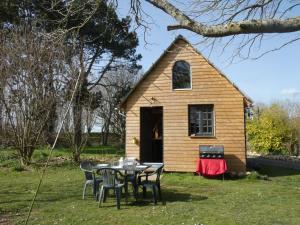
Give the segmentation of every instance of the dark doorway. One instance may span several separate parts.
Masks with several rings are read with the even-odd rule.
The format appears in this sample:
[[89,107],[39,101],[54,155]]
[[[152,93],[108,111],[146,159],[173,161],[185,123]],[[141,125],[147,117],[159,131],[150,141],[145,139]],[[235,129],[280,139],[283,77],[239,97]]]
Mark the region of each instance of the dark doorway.
[[141,162],[163,162],[163,107],[141,107],[140,110],[140,158]]

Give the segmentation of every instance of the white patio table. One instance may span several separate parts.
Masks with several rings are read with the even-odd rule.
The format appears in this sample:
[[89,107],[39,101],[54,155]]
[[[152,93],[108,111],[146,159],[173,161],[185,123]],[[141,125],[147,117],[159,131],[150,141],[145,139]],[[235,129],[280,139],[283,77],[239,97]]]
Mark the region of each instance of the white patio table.
[[135,165],[126,165],[128,164],[122,165],[121,165],[101,164],[98,164],[94,166],[94,170],[95,172],[100,169],[111,168],[119,171],[124,175],[125,189],[125,199],[127,203],[128,197],[128,182],[131,182],[133,186],[134,190],[134,195],[137,200],[138,194],[138,187],[137,178],[138,174],[142,173],[150,167],[150,165],[145,165],[141,164]]

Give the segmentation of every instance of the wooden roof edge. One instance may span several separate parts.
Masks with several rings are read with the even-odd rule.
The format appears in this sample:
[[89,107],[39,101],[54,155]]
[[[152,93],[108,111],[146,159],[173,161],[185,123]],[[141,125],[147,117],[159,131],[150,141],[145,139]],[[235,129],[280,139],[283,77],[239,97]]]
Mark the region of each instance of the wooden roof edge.
[[178,40],[182,40],[184,41],[192,47],[195,52],[203,57],[207,62],[209,64],[218,71],[218,73],[222,76],[243,96],[247,103],[248,104],[253,104],[253,100],[248,96],[236,85],[216,66],[209,60],[204,56],[203,56],[201,52],[192,45],[191,45],[189,41],[181,35],[178,35],[172,42],[163,52],[158,58],[150,67],[144,74],[141,79],[137,82],[127,95],[122,99],[119,106],[122,108],[124,104],[127,100],[128,98],[135,90],[139,85],[150,73],[154,68],[159,61],[160,61],[162,57],[166,55],[166,54],[170,49]]
[[224,74],[221,70],[208,59],[197,49],[192,45],[182,36],[181,35],[181,39],[185,41],[192,47],[194,51],[203,57],[207,62],[209,64],[214,68],[216,69],[218,73],[222,76],[237,90],[246,100],[248,102],[251,104],[253,103],[253,100],[247,95],[232,81]]
[[139,85],[150,73],[161,59],[162,58],[163,58],[170,49],[179,39],[183,39],[185,42],[186,40],[182,35],[178,35],[172,42],[162,53],[157,59],[144,74],[140,79],[129,92],[121,101],[120,104],[121,109],[122,107],[127,100],[128,98],[135,90]]

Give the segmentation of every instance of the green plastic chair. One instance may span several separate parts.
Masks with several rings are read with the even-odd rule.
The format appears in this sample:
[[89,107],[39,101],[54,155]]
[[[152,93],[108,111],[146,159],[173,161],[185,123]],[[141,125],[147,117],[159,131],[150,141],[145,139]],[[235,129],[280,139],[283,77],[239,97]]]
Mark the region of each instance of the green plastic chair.
[[[98,206],[100,207],[102,202],[105,202],[107,194],[110,189],[114,190],[115,196],[116,194],[117,204],[117,208],[120,209],[120,205],[122,188],[124,187],[123,176],[119,170],[106,167],[108,168],[102,168],[97,170],[97,174],[101,175],[103,181],[99,191],[99,204]],[[126,198],[126,204],[127,202],[127,196]]]
[[[133,157],[126,157],[123,163],[127,170],[126,172],[125,187],[128,191],[128,183],[131,183],[133,189],[133,193],[136,200],[138,197],[138,187],[137,174],[138,174],[134,169],[138,163],[138,161]],[[132,171],[131,169],[132,167]]]
[[80,165],[80,169],[84,172],[85,178],[85,180],[83,190],[82,198],[85,199],[86,192],[87,186],[92,186],[93,190],[93,195],[96,199],[97,195],[97,192],[99,188],[99,184],[103,181],[102,180],[101,178],[96,178],[94,171],[93,172],[94,165],[92,162],[88,161],[82,161]]
[[[160,181],[160,177],[163,170],[164,164],[162,163],[143,163],[143,165],[147,165],[150,166],[151,169],[155,169],[154,170],[153,172],[141,174],[139,177],[139,185],[142,187],[143,191],[143,197],[146,197],[146,193],[147,189],[148,188],[152,190],[152,195],[154,204],[157,204],[157,194],[158,196],[158,200],[162,200],[161,190]],[[149,180],[149,176],[150,178],[152,176],[156,176],[154,180]]]

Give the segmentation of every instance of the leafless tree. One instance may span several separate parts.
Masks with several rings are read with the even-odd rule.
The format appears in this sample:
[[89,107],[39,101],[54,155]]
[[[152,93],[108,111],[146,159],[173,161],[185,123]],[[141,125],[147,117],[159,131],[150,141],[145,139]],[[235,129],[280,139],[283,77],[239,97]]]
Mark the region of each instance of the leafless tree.
[[[271,51],[278,50],[299,40],[300,20],[299,14],[300,0],[234,0],[230,1],[208,0],[121,0],[128,2],[129,10],[128,15],[132,17],[138,26],[133,28],[134,29],[141,27],[150,32],[149,25],[152,22],[151,15],[144,6],[148,4],[164,12],[174,18],[176,24],[168,26],[168,30],[176,30],[180,29],[192,31],[199,36],[199,43],[204,43],[212,48],[221,45],[225,48],[231,45],[235,48],[232,54],[233,57],[250,58],[257,58]],[[71,32],[77,32],[83,28],[92,18],[96,13],[100,5],[104,2],[117,8],[119,7],[120,0],[108,0],[102,1],[90,0],[84,1],[79,4],[75,1],[50,0],[42,3],[37,2],[38,8],[43,9],[45,14],[42,18],[47,21],[47,28],[55,26],[57,28],[47,33],[51,38],[59,40],[65,35]],[[272,46],[268,49],[264,48],[259,52],[264,42],[279,35],[283,38],[278,38],[277,45]],[[39,14],[34,11],[28,14],[28,9],[20,7],[22,10],[18,9],[17,10],[32,16]],[[73,22],[73,15],[81,15],[77,23]],[[29,3],[28,7],[34,8]],[[44,24],[44,20],[39,23]]]
[[[0,102],[0,139],[4,138],[3,137],[4,121],[4,114],[3,116],[4,111],[3,106]],[[3,80],[1,80],[0,87],[0,99],[3,99],[4,95],[4,91],[5,83],[7,83]],[[0,146],[1,144],[2,140],[1,142],[0,140]],[[1,72],[2,70],[2,69],[0,70]]]
[[[78,87],[75,91],[74,99],[72,102],[71,119],[73,131],[72,146],[73,158],[75,162],[79,162],[83,143],[85,142],[82,136],[85,132],[82,121],[84,116],[92,108],[86,107],[86,103],[93,99],[92,91],[100,82],[104,74],[108,71],[125,62],[133,67],[138,67],[137,62],[140,58],[135,49],[138,44],[137,34],[130,28],[130,17],[119,18],[115,7],[110,0],[103,0],[73,1],[51,0],[49,1],[24,2],[27,4],[16,3],[12,8],[9,3],[5,4],[12,13],[19,15],[10,20],[9,15],[6,19],[10,22],[1,23],[2,27],[14,26],[20,22],[30,25],[34,24],[41,29],[42,35],[49,40],[53,40],[58,43],[64,42],[66,46],[74,50],[64,63],[70,68],[73,74],[70,74],[67,84],[67,98],[71,96],[71,91],[78,76]],[[50,113],[52,119],[47,123],[49,132],[52,132],[55,126],[55,110]]]
[[[147,28],[149,19],[152,15],[148,13],[144,5],[149,4],[171,16],[176,22],[176,24],[170,24],[167,28],[169,31],[174,30],[187,30],[199,35],[199,43],[206,48],[216,49],[216,46],[221,46],[221,53],[227,47],[231,45],[233,50],[232,54],[232,58],[238,57],[243,59],[260,57],[272,51],[278,50],[299,40],[300,22],[299,10],[300,4],[300,0],[239,0],[225,1],[215,0],[127,0],[131,8],[130,12],[135,20],[137,25]],[[269,41],[272,38],[277,38],[277,45],[271,46],[269,49],[263,48],[265,41]],[[120,0],[112,0],[116,6]],[[276,37],[280,35],[281,39]]]
[[[85,130],[83,124],[84,116],[89,115],[94,106],[95,100],[93,94],[95,87],[99,86],[104,74],[123,63],[131,63],[131,67],[137,67],[136,61],[141,57],[134,52],[138,42],[136,34],[130,30],[130,18],[119,18],[115,11],[115,7],[111,5],[109,0],[105,1],[101,1],[89,0],[82,5],[78,6],[78,1],[67,1],[68,4],[61,8],[64,11],[57,11],[55,7],[50,7],[46,9],[53,14],[59,12],[62,16],[56,22],[61,25],[54,32],[54,34],[68,34],[68,45],[75,46],[76,51],[74,52],[76,59],[76,63],[72,63],[76,68],[72,77],[80,76],[78,88],[75,93],[74,100],[72,103],[71,115],[73,132],[72,144],[73,158],[75,162],[79,162],[82,149],[86,139],[82,136],[89,134]],[[69,38],[69,34],[73,34],[73,38]],[[53,31],[47,35],[53,36]],[[91,106],[86,105],[86,103],[91,103]]]
[[10,126],[5,129],[11,135],[10,142],[16,149],[20,157],[22,164],[27,165],[30,163],[31,157],[36,147],[41,141],[43,137],[43,133],[51,115],[53,106],[57,103],[55,101],[62,90],[62,86],[65,74],[65,67],[63,63],[64,54],[63,47],[58,45],[39,33],[39,31],[29,26],[21,26],[6,30],[2,30],[0,34],[2,44],[0,54],[1,73],[0,78],[1,84],[4,84],[3,91],[0,101]]
[[101,142],[104,146],[108,144],[108,138],[110,133],[114,134],[120,139],[120,143],[123,144],[125,135],[125,118],[123,114],[119,110],[119,105],[122,98],[129,92],[132,87],[137,81],[139,77],[138,71],[130,71],[124,66],[106,73],[103,78],[101,83],[102,85],[100,89],[102,94],[100,105],[97,109],[97,115],[101,122]]
[[[220,43],[224,48],[230,45],[234,46],[234,50],[231,57],[248,58],[257,58],[269,52],[278,50],[289,44],[293,43],[299,40],[300,20],[300,16],[295,16],[300,6],[300,1],[290,0],[285,1],[279,0],[258,0],[244,1],[246,0],[222,1],[190,0],[183,6],[183,1],[179,1],[178,7],[166,0],[145,0],[154,6],[162,10],[171,16],[176,20],[177,24],[168,26],[168,30],[185,29],[204,37],[203,41],[208,42],[211,48]],[[273,36],[285,33],[290,33],[282,37],[283,40],[279,40],[277,45],[265,50],[261,50],[261,46]]]
[[[82,109],[82,113],[81,113],[80,117],[74,117],[74,114],[72,110],[69,111],[66,118],[65,118],[63,130],[63,135],[64,139],[67,143],[71,150],[73,159],[75,162],[80,159],[80,156],[83,151],[85,147],[93,127],[95,123],[95,119],[96,115],[95,114],[94,101],[98,100],[95,95],[89,95],[89,98],[86,98],[86,102],[81,105]],[[68,101],[66,101],[58,107],[59,112],[58,115],[58,123],[62,123],[62,119],[64,119],[60,116],[65,114],[67,109]],[[81,130],[81,136],[80,138],[81,142],[75,139],[75,133],[76,131],[74,125],[80,123]],[[80,118],[79,122],[74,120]]]
[[[206,37],[220,37],[243,34],[282,33],[300,31],[300,18],[296,16],[289,17],[292,11],[299,7],[300,2],[293,0],[284,1],[280,0],[244,0],[222,1],[213,0],[209,1],[203,0],[199,0],[185,1],[187,7],[183,10],[181,10],[166,0],[145,0],[154,6],[162,10],[174,18],[178,24],[168,26],[168,30],[181,29],[186,29]],[[176,1],[183,5],[184,1]]]

